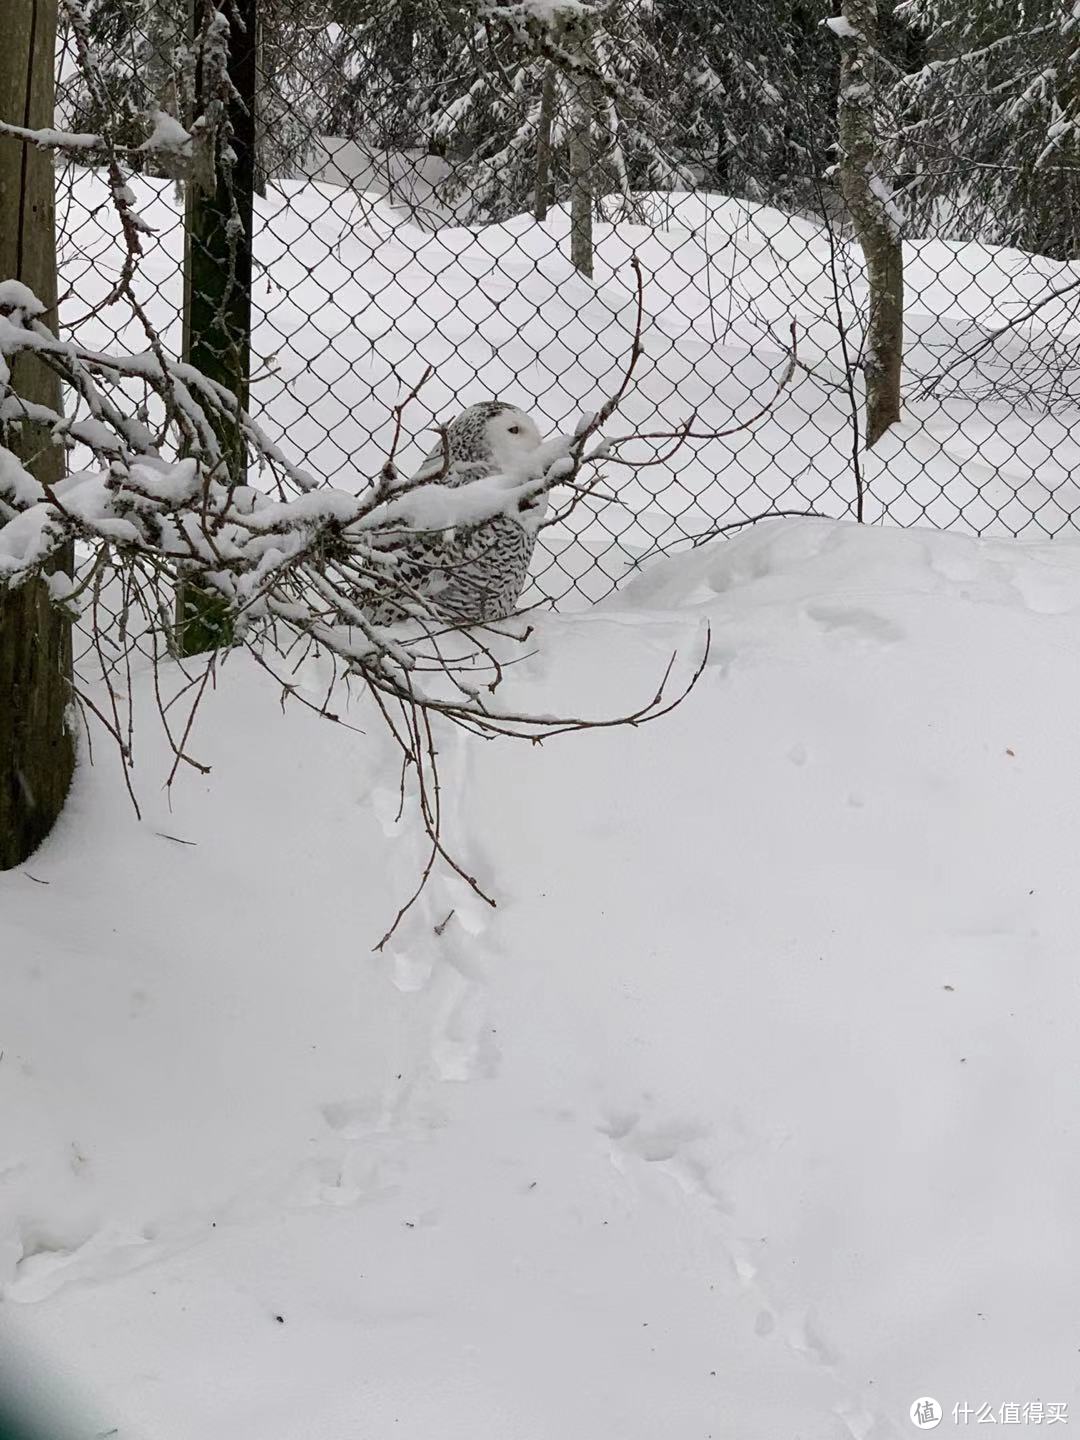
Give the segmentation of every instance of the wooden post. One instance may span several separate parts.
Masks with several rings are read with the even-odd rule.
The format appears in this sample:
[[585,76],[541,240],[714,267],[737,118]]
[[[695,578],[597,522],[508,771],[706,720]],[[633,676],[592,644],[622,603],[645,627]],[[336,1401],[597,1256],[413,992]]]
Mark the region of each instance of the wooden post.
[[[51,605],[45,581],[36,580],[0,594],[0,870],[24,861],[47,835],[63,807],[74,767],[75,743],[72,715],[72,646],[70,621]],[[0,279],[16,279],[28,286],[47,307],[44,321],[55,331],[57,323],[55,185],[52,153],[0,136]],[[6,0],[4,42],[0,49],[0,118],[32,129],[53,127],[57,0]],[[25,422],[0,428],[0,443],[15,452],[36,478],[52,485],[64,475],[64,453],[45,427]],[[12,388],[21,399],[59,411],[62,403],[59,378],[34,357],[22,355],[12,365]],[[58,557],[55,568],[70,572],[74,562],[70,547]]]
[[[230,25],[228,73],[234,94],[226,110],[231,136],[216,145],[212,177],[189,182],[186,213],[184,325],[183,358],[233,394],[242,408],[247,408],[250,365],[253,202],[255,172],[258,0],[193,0],[193,24],[198,24],[207,2],[228,18]],[[177,599],[178,649],[187,656],[229,644],[231,635],[222,600],[190,584],[180,587]],[[246,455],[240,427],[224,419],[216,426],[231,484],[245,483]],[[196,104],[202,114],[207,81],[202,64],[196,75]]]

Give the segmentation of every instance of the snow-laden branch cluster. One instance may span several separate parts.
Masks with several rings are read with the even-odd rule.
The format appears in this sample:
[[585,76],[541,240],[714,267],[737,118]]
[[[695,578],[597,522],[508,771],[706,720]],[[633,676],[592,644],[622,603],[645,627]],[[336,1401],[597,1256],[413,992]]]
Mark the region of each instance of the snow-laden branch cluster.
[[[382,467],[351,491],[330,487],[291,463],[223,387],[168,352],[133,287],[147,227],[136,211],[117,144],[104,128],[102,176],[126,250],[125,264],[105,303],[125,305],[142,326],[146,347],[136,353],[104,354],[52,332],[41,300],[19,281],[0,279],[0,591],[43,579],[51,600],[77,623],[82,662],[73,676],[73,701],[104,724],[121,749],[127,779],[132,757],[132,669],[142,656],[150,659],[160,715],[178,766],[199,764],[188,751],[193,719],[223,651],[184,663],[177,647],[178,597],[196,596],[229,648],[242,646],[279,681],[283,691],[336,721],[331,688],[320,706],[303,696],[296,677],[304,658],[314,653],[330,658],[335,678],[362,682],[401,750],[403,795],[410,770],[431,851],[422,884],[439,856],[478,889],[447,850],[443,839],[433,721],[438,715],[482,735],[534,739],[597,725],[637,724],[665,713],[694,684],[705,658],[674,697],[667,692],[675,656],[652,697],[626,715],[599,718],[525,713],[500,702],[507,647],[486,625],[456,633],[417,569],[415,538],[480,528],[500,515],[512,515],[525,530],[541,522],[540,498],[560,484],[587,495],[608,447],[598,434],[629,388],[641,350],[644,281],[637,265],[637,326],[623,382],[614,396],[571,435],[553,437],[515,467],[464,483],[446,484],[452,459],[444,431],[445,464],[413,481],[400,476],[395,461],[404,413],[418,386],[399,404],[394,444]],[[25,398],[17,379],[28,364],[47,367],[61,380],[62,400],[54,406]],[[79,469],[56,480],[56,467],[38,463],[35,444],[79,454]],[[81,33],[77,0],[66,0],[88,86],[95,77],[93,51]],[[18,138],[50,148],[84,148],[84,137],[42,131]],[[180,690],[168,696],[159,674],[166,659],[179,663]],[[524,643],[530,631],[521,625],[502,632],[505,641]],[[253,483],[238,483],[237,451],[242,451]],[[176,699],[190,697],[186,722],[176,724]],[[375,624],[372,614],[405,616],[404,624]],[[132,385],[142,386],[146,399],[137,408],[130,399]]]
[[[280,684],[282,694],[342,724],[332,681],[320,703],[304,692],[303,661],[314,654],[328,659],[333,678],[359,685],[394,737],[401,755],[403,802],[409,776],[431,848],[420,886],[439,857],[479,889],[445,847],[433,726],[441,717],[483,737],[510,736],[539,741],[564,731],[649,721],[676,706],[701,674],[709,648],[686,670],[673,654],[653,693],[627,713],[606,716],[524,713],[504,699],[506,673],[533,633],[526,617],[457,629],[423,575],[415,537],[432,538],[430,569],[440,572],[438,537],[476,533],[502,515],[530,530],[542,523],[545,497],[556,490],[568,497],[559,518],[597,490],[602,468],[668,464],[684,442],[708,437],[693,415],[673,430],[606,441],[602,433],[631,391],[642,350],[645,280],[635,259],[636,321],[621,383],[598,410],[499,472],[457,484],[445,429],[443,461],[410,481],[395,460],[418,385],[402,397],[386,462],[348,489],[334,488],[290,462],[224,387],[170,354],[138,297],[135,282],[147,229],[127,180],[131,167],[149,152],[186,180],[228,146],[227,29],[210,3],[195,44],[207,84],[203,114],[148,106],[140,121],[145,138],[138,145],[109,118],[110,100],[80,0],[61,0],[85,90],[103,122],[94,132],[20,131],[11,138],[95,159],[127,257],[103,306],[121,306],[140,324],[144,340],[134,353],[103,353],[53,333],[41,301],[23,285],[0,276],[0,590],[44,580],[53,603],[73,619],[77,636],[73,699],[113,735],[129,771],[132,759],[132,670],[150,665],[160,717],[178,768],[199,763],[189,750],[195,714],[225,655],[241,647]],[[189,595],[213,615],[224,648],[190,660],[177,640]],[[596,92],[615,134],[624,93],[616,46],[602,34],[588,61],[614,78]],[[46,367],[59,378],[64,399],[53,408],[20,395],[19,377],[27,364]],[[74,463],[59,481],[54,467],[35,464],[34,443],[62,448]],[[795,334],[775,397],[736,429],[748,428],[768,412],[793,373]],[[558,50],[534,49],[569,84]],[[388,613],[404,618],[388,625],[372,618]]]
[[[336,721],[331,690],[320,706],[305,698],[296,679],[302,661],[312,653],[330,657],[335,677],[363,683],[401,749],[403,770],[415,776],[419,808],[432,848],[425,879],[439,855],[474,885],[445,847],[438,805],[437,749],[430,728],[438,715],[481,735],[541,739],[564,731],[649,720],[676,705],[701,673],[702,662],[673,697],[668,690],[674,655],[654,694],[629,714],[606,717],[524,713],[500,702],[509,644],[528,640],[526,625],[482,626],[456,633],[401,553],[411,538],[484,525],[499,515],[512,514],[525,528],[541,519],[539,498],[563,484],[578,498],[592,487],[579,473],[603,460],[610,448],[598,435],[627,390],[640,350],[641,279],[639,271],[639,323],[623,386],[572,435],[554,436],[513,469],[448,486],[446,468],[412,482],[400,476],[392,454],[358,493],[331,488],[291,464],[220,386],[153,346],[136,355],[105,355],[51,334],[40,301],[17,281],[0,285],[0,590],[44,578],[53,602],[78,621],[90,667],[75,676],[74,699],[104,724],[131,765],[131,669],[141,656],[152,659],[160,716],[179,764],[199,765],[188,750],[192,721],[220,655],[183,663],[175,652],[176,595],[194,588],[227,633],[279,681],[283,692]],[[89,455],[92,463],[54,483],[39,479],[20,439],[30,422],[54,444]],[[58,374],[68,394],[71,414],[22,399],[13,382],[13,364],[29,355]],[[178,663],[192,706],[179,728],[157,672],[169,657]],[[132,415],[122,383],[140,380],[168,419],[153,430],[144,416]],[[259,484],[236,484],[229,464],[239,434]],[[369,616],[388,600],[407,623],[377,626]],[[73,550],[79,560],[74,574],[61,567]],[[398,432],[415,389],[398,407]]]
[[[367,617],[376,603],[389,601],[429,631],[447,624],[415,578],[415,561],[404,574],[398,555],[407,538],[482,525],[506,513],[526,527],[541,510],[533,502],[560,484],[582,489],[578,472],[608,452],[595,436],[616,402],[584,422],[575,435],[553,437],[514,469],[450,487],[444,473],[416,481],[402,480],[391,457],[358,494],[324,485],[291,463],[238,406],[230,393],[189,365],[167,358],[158,346],[136,355],[107,356],[54,336],[42,321],[43,306],[22,284],[0,282],[0,428],[8,435],[29,420],[48,429],[55,443],[88,452],[95,463],[53,485],[38,479],[14,449],[0,445],[0,585],[13,586],[53,571],[53,597],[75,608],[87,590],[71,575],[65,585],[52,569],[72,541],[90,555],[90,568],[127,566],[139,571],[153,592],[152,614],[168,614],[171,590],[193,584],[218,602],[237,641],[259,643],[280,627],[309,638],[387,694],[431,704],[452,715],[515,728],[526,718],[501,715],[452,670],[450,690],[437,694],[416,679],[416,653],[392,628],[376,626]],[[12,384],[12,362],[28,353],[56,372],[73,398],[76,419],[22,399]],[[156,433],[130,412],[118,384],[139,379],[159,402],[168,420]],[[239,434],[260,485],[234,483],[228,438]]]

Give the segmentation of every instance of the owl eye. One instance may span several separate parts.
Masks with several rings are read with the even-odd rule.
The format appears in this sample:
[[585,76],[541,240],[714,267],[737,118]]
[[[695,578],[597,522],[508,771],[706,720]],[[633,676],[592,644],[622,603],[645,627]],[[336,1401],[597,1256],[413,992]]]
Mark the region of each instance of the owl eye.
[[514,434],[520,433],[520,428],[518,425],[514,425],[509,428],[509,433]]

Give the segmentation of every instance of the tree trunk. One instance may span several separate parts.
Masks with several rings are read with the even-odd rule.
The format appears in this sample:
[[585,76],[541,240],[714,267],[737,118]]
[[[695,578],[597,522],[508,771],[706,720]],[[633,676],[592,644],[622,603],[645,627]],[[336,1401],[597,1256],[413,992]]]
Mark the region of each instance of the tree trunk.
[[[256,49],[258,30],[258,0],[215,0],[216,7],[230,18],[228,74],[234,92],[226,110],[231,134],[226,145],[220,137],[215,149],[214,172],[209,183],[190,182],[187,188],[183,359],[231,392],[241,407],[247,408],[250,362],[253,199],[255,172]],[[180,585],[177,596],[177,644],[181,655],[194,655],[231,643],[231,633],[222,599],[193,585]],[[232,485],[245,483],[246,455],[240,426],[222,418],[216,427]],[[196,105],[201,115],[206,101],[201,65],[196,76]],[[193,25],[202,14],[198,1],[192,7]]]
[[842,47],[838,122],[840,146],[839,185],[865,259],[869,295],[869,305],[863,366],[866,394],[866,448],[871,448],[890,425],[899,420],[903,337],[903,262],[900,219],[888,185],[881,172],[874,120],[877,85],[875,58],[878,38],[878,0],[845,0],[844,15],[849,32],[839,34]]
[[415,89],[414,56],[418,26],[422,23],[412,0],[401,0],[397,17],[392,24],[388,54],[389,85],[387,123],[384,128],[383,143],[388,150],[409,150],[416,144],[417,138],[413,114]]
[[[0,870],[24,861],[48,834],[63,806],[74,766],[75,744],[71,715],[72,649],[70,621],[50,604],[46,583],[37,579],[0,595]],[[29,287],[46,306],[45,323],[56,330],[57,305],[54,174],[52,153],[0,136],[0,279],[16,278]],[[0,118],[34,129],[53,126],[57,12],[56,0],[10,0],[6,8],[5,39],[0,51]],[[29,423],[4,426],[0,442],[16,453],[38,480],[52,485],[64,475],[64,453],[45,427]],[[19,356],[11,371],[15,395],[59,412],[61,404],[60,380],[33,356]],[[70,549],[59,557],[55,568],[71,571],[73,558]]]
[[254,120],[253,151],[253,192],[265,200],[269,181],[268,144],[270,125],[270,81],[266,64],[266,44],[265,25],[260,12],[256,24],[255,63],[255,92],[253,98]]
[[536,180],[534,202],[535,219],[539,222],[546,220],[551,197],[551,141],[557,91],[557,75],[555,65],[549,61],[545,66],[538,125],[536,161]]
[[[572,88],[572,114],[570,118],[569,153],[571,225],[570,232],[570,258],[576,270],[592,279],[594,251],[593,241],[594,167],[593,138],[595,105],[592,79],[582,70],[575,69],[568,74],[568,82]],[[587,18],[576,13],[567,13],[563,22],[566,48],[586,65],[590,62]]]

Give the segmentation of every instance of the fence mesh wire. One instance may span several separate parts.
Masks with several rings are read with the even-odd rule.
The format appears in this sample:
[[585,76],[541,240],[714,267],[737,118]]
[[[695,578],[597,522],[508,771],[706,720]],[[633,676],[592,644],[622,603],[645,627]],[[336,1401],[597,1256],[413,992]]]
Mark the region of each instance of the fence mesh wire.
[[[641,364],[612,432],[641,436],[622,455],[651,465],[613,465],[592,497],[568,500],[540,538],[527,599],[566,607],[607,596],[645,556],[677,550],[771,512],[852,516],[861,490],[867,520],[1042,539],[1073,530],[1080,503],[1074,480],[1078,435],[1075,272],[1068,263],[982,243],[950,230],[905,239],[905,416],[869,454],[861,449],[862,349],[867,300],[863,261],[831,178],[827,137],[763,180],[741,175],[720,143],[711,163],[666,150],[662,112],[639,98],[654,56],[629,29],[592,38],[590,79],[488,34],[414,26],[399,70],[373,40],[404,8],[355,6],[355,25],[329,24],[318,6],[267,4],[259,40],[251,410],[287,454],[326,482],[356,490],[376,474],[390,446],[394,407],[429,365],[434,372],[405,417],[411,441],[398,455],[405,471],[432,445],[431,427],[479,400],[497,396],[531,413],[544,432],[567,428],[616,389],[635,337],[634,255],[645,273]],[[100,349],[142,348],[141,334],[121,307],[99,308],[123,262],[114,214],[92,166],[67,162],[58,180],[62,330]],[[141,3],[101,7],[112,91],[123,113],[166,103],[184,43],[173,7]],[[184,205],[173,179],[144,172],[132,178],[139,210],[152,229],[139,277],[140,296],[169,348],[182,348]],[[92,121],[67,47],[59,55],[59,111],[66,124]],[[592,276],[573,264],[575,184],[586,191]],[[423,45],[455,53],[434,96],[415,80]],[[792,322],[798,338],[794,376],[770,405],[788,357]],[[694,438],[675,449],[663,438],[692,416]],[[586,162],[581,153],[581,115],[588,115]]]

